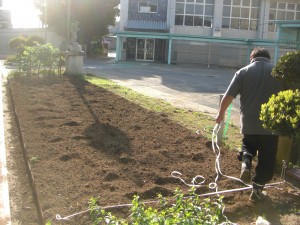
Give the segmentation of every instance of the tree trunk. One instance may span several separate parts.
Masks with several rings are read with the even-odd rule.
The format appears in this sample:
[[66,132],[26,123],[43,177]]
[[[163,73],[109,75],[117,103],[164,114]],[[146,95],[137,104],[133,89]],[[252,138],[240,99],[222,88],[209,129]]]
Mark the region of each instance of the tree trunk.
[[292,148],[291,146],[291,151],[290,160],[293,165],[295,165],[300,166],[300,138],[294,138]]
[[291,151],[293,143],[293,138],[290,137],[280,136],[278,141],[278,145],[276,161],[277,166],[279,166],[279,169],[282,165],[282,161],[285,160],[288,166],[290,159]]

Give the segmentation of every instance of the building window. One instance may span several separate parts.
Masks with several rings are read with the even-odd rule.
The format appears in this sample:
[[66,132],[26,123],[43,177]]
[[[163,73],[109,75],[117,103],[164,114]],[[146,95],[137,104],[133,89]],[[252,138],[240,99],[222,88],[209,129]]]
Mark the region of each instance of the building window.
[[258,30],[259,10],[260,0],[223,0],[223,8],[222,27],[225,28],[237,29],[250,30]]
[[175,24],[176,25],[187,26],[208,27],[212,27],[212,23],[214,10],[214,0],[176,0]]
[[276,30],[276,25],[272,22],[275,20],[300,20],[300,3],[288,3],[276,1],[271,3],[270,4],[269,19],[268,30],[271,32],[275,32]]
[[147,1],[143,0],[145,1],[140,1],[138,2],[139,6],[138,9],[139,7],[139,12],[144,13],[157,13],[158,5],[158,1],[153,1],[155,0],[149,1]]

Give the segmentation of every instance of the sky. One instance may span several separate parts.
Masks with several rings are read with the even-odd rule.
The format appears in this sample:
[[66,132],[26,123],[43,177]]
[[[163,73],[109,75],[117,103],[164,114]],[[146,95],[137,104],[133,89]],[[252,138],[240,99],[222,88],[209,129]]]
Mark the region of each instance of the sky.
[[[3,2],[3,7],[10,10],[11,12],[12,24],[13,28],[41,28],[42,24],[38,16],[40,12],[35,8],[33,4],[33,0],[2,0]],[[118,20],[119,22],[119,18],[115,18]]]
[[3,7],[7,9],[11,10],[11,12],[12,24],[13,28],[37,28],[42,26],[41,22],[38,17],[39,11],[35,8],[33,4],[33,0],[3,0]]

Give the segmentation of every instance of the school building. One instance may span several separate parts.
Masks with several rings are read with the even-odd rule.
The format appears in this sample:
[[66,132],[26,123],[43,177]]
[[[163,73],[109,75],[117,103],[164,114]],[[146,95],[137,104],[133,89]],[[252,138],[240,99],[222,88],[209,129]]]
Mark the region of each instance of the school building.
[[117,38],[116,51],[116,61],[139,61],[158,62],[171,64],[176,63],[195,63],[220,66],[241,67],[248,63],[251,50],[255,47],[265,47],[270,51],[273,61],[277,60],[280,56],[288,51],[300,49],[300,0],[294,0],[181,0],[120,0],[120,17],[119,28],[116,34]]

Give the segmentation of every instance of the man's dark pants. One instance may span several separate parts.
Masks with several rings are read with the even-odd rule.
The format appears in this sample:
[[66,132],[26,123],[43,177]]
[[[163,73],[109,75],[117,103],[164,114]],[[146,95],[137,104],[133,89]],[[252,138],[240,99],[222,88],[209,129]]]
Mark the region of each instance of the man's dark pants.
[[255,169],[255,174],[251,181],[257,184],[263,185],[270,181],[273,177],[275,165],[277,150],[278,140],[278,136],[274,135],[252,135],[246,134],[248,135],[244,135],[242,142],[243,160],[247,165],[251,167],[252,158],[258,155],[257,165]]

